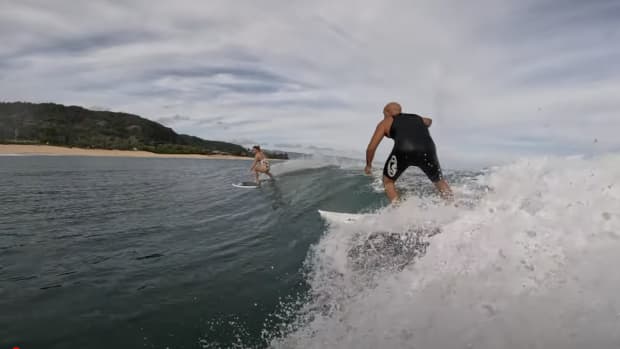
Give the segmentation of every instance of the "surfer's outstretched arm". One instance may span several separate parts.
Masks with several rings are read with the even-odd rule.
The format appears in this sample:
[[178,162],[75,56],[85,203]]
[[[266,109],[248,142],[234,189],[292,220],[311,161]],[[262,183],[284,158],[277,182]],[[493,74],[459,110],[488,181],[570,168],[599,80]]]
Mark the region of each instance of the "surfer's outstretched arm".
[[385,135],[385,128],[382,120],[377,126],[375,131],[371,138],[371,139],[367,147],[366,154],[366,165],[365,170],[366,174],[370,175],[372,168],[372,162],[374,158],[376,150],[378,146],[382,140]]

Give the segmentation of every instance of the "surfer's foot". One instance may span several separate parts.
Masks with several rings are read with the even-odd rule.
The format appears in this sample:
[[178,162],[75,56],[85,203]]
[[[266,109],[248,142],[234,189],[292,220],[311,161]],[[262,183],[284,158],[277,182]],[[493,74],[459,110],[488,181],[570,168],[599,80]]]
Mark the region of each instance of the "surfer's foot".
[[434,183],[435,186],[437,190],[438,190],[441,197],[443,199],[448,203],[453,203],[454,199],[454,195],[448,183],[443,179],[440,180]]
[[399,208],[397,207],[401,206],[402,202],[401,198],[397,196],[397,197],[393,199],[390,203],[390,206],[394,208]]

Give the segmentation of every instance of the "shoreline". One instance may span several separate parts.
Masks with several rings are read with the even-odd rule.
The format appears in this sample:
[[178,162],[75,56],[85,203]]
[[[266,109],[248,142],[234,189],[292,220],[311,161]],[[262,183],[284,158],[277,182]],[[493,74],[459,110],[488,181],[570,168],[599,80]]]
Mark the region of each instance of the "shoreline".
[[83,148],[42,145],[0,144],[0,156],[79,156],[102,157],[123,157],[146,158],[176,158],[199,159],[241,160],[253,160],[253,158],[233,155],[213,155],[191,154],[161,154],[138,150],[134,151],[130,150],[87,149]]

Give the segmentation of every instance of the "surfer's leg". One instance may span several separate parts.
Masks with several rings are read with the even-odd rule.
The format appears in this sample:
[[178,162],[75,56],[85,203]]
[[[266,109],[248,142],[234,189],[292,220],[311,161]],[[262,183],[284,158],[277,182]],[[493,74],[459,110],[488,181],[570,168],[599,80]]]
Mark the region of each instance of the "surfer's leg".
[[434,183],[435,186],[439,192],[441,197],[447,201],[452,202],[454,198],[454,196],[451,189],[449,185],[445,179],[442,179]]
[[418,160],[416,165],[422,169],[422,170],[433,183],[439,192],[441,197],[447,201],[451,202],[453,199],[453,194],[451,189],[444,177],[435,151],[430,151],[422,154]]
[[386,161],[383,172],[383,179],[384,187],[385,191],[390,203],[395,203],[399,199],[398,194],[395,187],[395,182],[408,166],[402,155],[397,153],[393,150]]
[[265,167],[264,165],[264,172],[262,172],[269,176],[272,181],[274,180],[273,176],[270,172],[270,166],[268,163]]
[[398,194],[395,187],[395,181],[385,176],[384,175],[383,180],[385,192],[387,196],[390,203],[395,203],[399,200]]
[[275,180],[273,176],[270,172],[270,168],[267,166],[260,165],[255,168],[256,176],[256,180],[257,184],[261,184],[259,182],[259,176],[261,173],[269,176],[269,177],[272,181],[276,181]]

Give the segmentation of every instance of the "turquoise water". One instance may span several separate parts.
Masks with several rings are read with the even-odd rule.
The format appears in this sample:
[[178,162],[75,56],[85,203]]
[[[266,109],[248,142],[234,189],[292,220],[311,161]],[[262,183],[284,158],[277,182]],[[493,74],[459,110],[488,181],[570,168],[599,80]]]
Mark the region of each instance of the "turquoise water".
[[366,184],[371,181],[356,171],[344,171],[338,168],[303,169],[280,175],[276,183],[267,183],[259,190],[235,189],[230,183],[248,179],[250,162],[217,160],[93,158],[79,157],[2,157],[0,169],[1,182],[0,255],[0,310],[0,348],[17,344],[24,348],[110,347],[185,348],[227,346],[240,340],[247,346],[265,346],[262,331],[270,331],[284,321],[277,318],[278,308],[302,297],[307,288],[303,276],[303,264],[310,245],[317,242],[324,230],[324,224],[316,213],[317,208],[359,210],[381,205],[383,198]]

